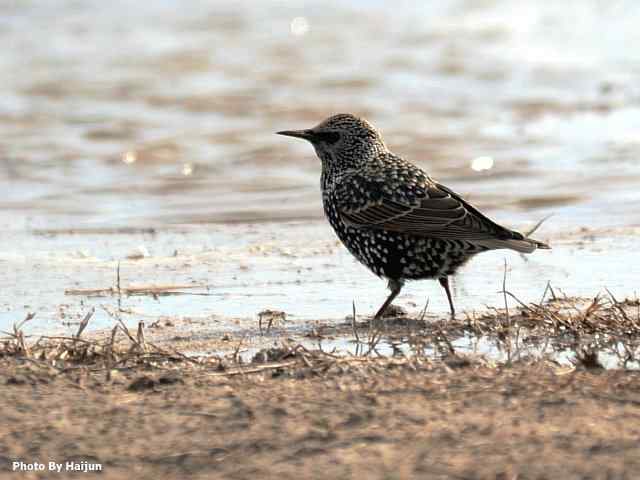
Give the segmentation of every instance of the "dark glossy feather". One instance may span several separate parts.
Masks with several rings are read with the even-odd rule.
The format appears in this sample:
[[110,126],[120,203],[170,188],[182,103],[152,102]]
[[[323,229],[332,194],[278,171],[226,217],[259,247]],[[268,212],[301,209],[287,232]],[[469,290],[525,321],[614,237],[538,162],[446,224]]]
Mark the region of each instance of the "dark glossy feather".
[[419,169],[398,159],[397,163],[385,164],[375,177],[366,171],[356,172],[342,178],[336,187],[336,199],[341,217],[348,225],[358,228],[373,228],[427,236],[435,238],[455,238],[469,240],[485,240],[493,238],[508,239],[514,238],[523,239],[521,235],[501,227],[484,216],[454,192],[434,181]]

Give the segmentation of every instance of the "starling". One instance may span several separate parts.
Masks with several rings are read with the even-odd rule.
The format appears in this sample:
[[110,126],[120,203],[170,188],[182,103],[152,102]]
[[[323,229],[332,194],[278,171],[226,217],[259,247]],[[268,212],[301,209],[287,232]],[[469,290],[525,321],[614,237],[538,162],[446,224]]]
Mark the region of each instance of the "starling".
[[447,278],[474,255],[483,251],[506,248],[523,253],[531,253],[538,248],[549,249],[548,245],[496,224],[450,189],[434,180],[423,170],[389,151],[380,134],[368,121],[350,114],[336,114],[311,129],[276,132],[279,134],[304,139],[312,144],[322,164],[321,187],[324,212],[340,240],[357,259],[379,277],[387,279],[391,293],[373,318],[379,318],[400,292],[406,280],[437,279],[446,292],[452,317],[455,311]]

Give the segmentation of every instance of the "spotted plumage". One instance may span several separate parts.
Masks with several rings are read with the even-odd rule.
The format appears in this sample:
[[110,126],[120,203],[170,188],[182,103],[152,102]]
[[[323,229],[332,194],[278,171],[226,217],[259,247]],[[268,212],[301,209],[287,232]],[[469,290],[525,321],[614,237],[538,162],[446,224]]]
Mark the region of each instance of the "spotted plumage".
[[475,254],[492,249],[506,248],[529,254],[538,248],[550,248],[543,243],[501,226],[489,219],[451,190],[435,181],[420,168],[390,152],[378,131],[367,121],[349,114],[337,114],[311,129],[277,133],[304,139],[312,143],[322,163],[321,188],[325,214],[340,240],[355,257],[375,274],[388,280],[391,293],[375,316],[380,317],[400,291],[405,280],[438,279],[446,291],[452,315],[455,313],[447,278]]

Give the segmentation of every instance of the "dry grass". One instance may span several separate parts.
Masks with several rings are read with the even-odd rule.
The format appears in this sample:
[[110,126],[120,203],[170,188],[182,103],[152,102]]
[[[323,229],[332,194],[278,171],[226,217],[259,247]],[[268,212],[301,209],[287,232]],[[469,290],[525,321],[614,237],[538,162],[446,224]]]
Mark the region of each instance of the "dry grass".
[[136,332],[132,333],[118,315],[106,310],[115,317],[116,323],[109,335],[101,339],[90,339],[81,337],[94,312],[92,309],[84,318],[74,336],[39,336],[36,341],[29,341],[30,337],[24,334],[23,328],[26,323],[34,318],[35,314],[30,314],[21,322],[13,327],[13,332],[4,332],[5,337],[0,339],[0,358],[13,357],[35,365],[53,369],[60,373],[80,368],[96,371],[104,370],[108,376],[112,371],[127,369],[134,367],[159,368],[174,364],[191,363],[191,359],[183,354],[163,349],[145,340],[144,323],[140,321]]
[[[34,342],[30,342],[22,327],[35,316],[30,315],[14,327],[13,332],[4,332],[6,336],[0,340],[0,359],[6,358],[43,369],[49,375],[55,376],[80,370],[92,374],[103,372],[108,381],[113,374],[120,371],[173,370],[199,372],[211,376],[227,377],[272,371],[281,373],[285,371],[320,375],[331,369],[346,371],[353,365],[374,364],[374,359],[366,357],[341,357],[321,350],[310,350],[301,345],[292,345],[284,341],[278,347],[262,350],[255,354],[250,363],[244,363],[236,353],[225,356],[190,356],[163,348],[145,340],[144,324],[140,322],[136,333],[131,332],[119,318],[110,335],[103,339],[82,339],[81,335],[91,317],[92,311],[80,325],[76,334],[72,336],[41,336]],[[408,360],[388,359],[385,364],[402,365]],[[237,351],[242,343],[238,342]]]
[[[73,336],[42,336],[33,339],[25,334],[23,328],[35,316],[31,313],[0,340],[0,357],[11,357],[60,372],[76,369],[103,370],[108,378],[113,372],[130,369],[198,369],[213,375],[226,376],[241,375],[267,371],[294,371],[321,374],[333,368],[345,370],[351,365],[372,364],[374,360],[412,367],[415,363],[443,359],[449,362],[485,361],[478,358],[471,359],[457,351],[454,345],[459,338],[491,340],[502,354],[505,364],[526,359],[553,359],[553,352],[562,349],[572,351],[577,365],[588,368],[601,368],[599,353],[604,352],[615,355],[621,368],[637,368],[640,355],[640,302],[636,299],[619,301],[610,293],[589,299],[580,299],[557,295],[549,285],[539,302],[526,304],[505,289],[505,309],[492,308],[480,315],[466,314],[464,318],[425,321],[427,306],[418,318],[410,318],[397,310],[383,321],[358,323],[355,308],[348,325],[355,347],[351,352],[327,351],[323,347],[324,334],[314,331],[309,334],[317,343],[317,349],[281,339],[278,347],[261,350],[248,362],[239,355],[244,338],[237,339],[236,347],[230,355],[189,356],[167,347],[162,348],[146,340],[144,323],[139,321],[137,331],[132,332],[121,319],[119,311],[105,310],[114,319],[114,326],[109,335],[99,338],[84,338],[83,334],[93,314],[93,310],[88,312]],[[284,312],[264,312],[259,316],[260,332],[265,323],[268,332],[274,320],[283,320]],[[382,354],[379,347],[382,340],[392,347],[392,354]],[[517,308],[509,308],[507,298],[515,300]]]
[[[355,311],[349,322],[356,344],[356,356],[380,355],[379,342],[383,339],[386,346],[392,346],[393,355],[406,356],[408,351],[413,356],[445,357],[460,354],[454,346],[457,340],[466,339],[466,343],[472,344],[480,340],[491,343],[500,354],[505,364],[528,357],[553,359],[556,352],[571,351],[577,362],[587,367],[599,365],[598,356],[602,352],[614,356],[622,368],[640,368],[640,302],[636,299],[617,300],[609,291],[589,299],[558,295],[549,284],[539,302],[526,304],[504,288],[505,306],[500,309],[492,307],[482,314],[467,313],[454,319],[439,319],[425,321],[426,306],[419,318],[411,318],[401,311],[395,311],[382,322],[357,324]],[[509,306],[508,299],[516,302],[516,308]]]

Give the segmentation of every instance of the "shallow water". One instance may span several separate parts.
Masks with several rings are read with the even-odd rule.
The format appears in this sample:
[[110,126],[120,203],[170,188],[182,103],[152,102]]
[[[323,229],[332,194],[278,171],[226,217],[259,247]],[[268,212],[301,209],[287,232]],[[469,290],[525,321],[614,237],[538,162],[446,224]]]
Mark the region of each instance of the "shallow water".
[[[125,233],[6,233],[8,245],[0,255],[0,289],[4,294],[0,301],[0,330],[7,330],[31,311],[37,316],[25,329],[32,333],[59,332],[74,333],[79,322],[92,306],[97,308],[88,330],[111,327],[115,322],[103,309],[123,309],[122,319],[134,327],[140,319],[148,325],[160,319],[169,317],[193,320],[194,328],[218,333],[256,330],[258,313],[266,309],[281,310],[287,313],[287,326],[300,333],[312,328],[316,320],[337,324],[351,314],[354,301],[357,315],[365,317],[375,312],[388,293],[385,283],[366,270],[339,244],[325,221],[314,222],[245,224],[185,227],[155,232]],[[638,250],[638,229],[627,228],[618,230],[586,231],[541,237],[552,242],[553,250],[536,252],[526,257],[507,251],[484,252],[468,263],[451,282],[457,311],[479,311],[505,305],[501,291],[506,260],[507,266],[506,287],[525,303],[538,302],[549,281],[558,294],[591,297],[607,288],[619,299],[638,296],[637,272],[630,265],[630,252]],[[448,309],[446,297],[436,281],[409,282],[395,302],[417,316],[428,302],[428,313],[446,316]],[[160,285],[177,285],[178,295],[160,296],[75,295],[66,293],[70,289],[107,289],[116,286],[116,270],[119,262],[121,287]],[[148,252],[148,257],[137,260],[126,259],[130,253],[138,253],[141,247]]]
[[[389,145],[468,198],[499,221],[522,229],[553,212],[537,235],[554,243],[553,252],[538,252],[526,262],[517,254],[498,252],[478,256],[455,280],[456,303],[461,311],[499,304],[504,258],[509,265],[508,285],[525,301],[537,300],[548,281],[574,295],[592,295],[606,286],[620,296],[632,296],[638,288],[628,252],[637,251],[640,191],[640,51],[628,47],[639,43],[640,4],[629,1],[526,2],[405,1],[391,8],[386,2],[219,2],[68,2],[47,0],[0,3],[0,41],[6,46],[0,59],[0,180],[5,188],[0,204],[0,329],[5,330],[32,310],[38,314],[28,327],[33,332],[72,331],[91,306],[115,308],[116,298],[64,295],[68,288],[111,288],[119,260],[124,285],[175,284],[200,286],[181,295],[124,297],[125,322],[169,316],[194,317],[220,331],[254,325],[257,313],[268,307],[283,310],[299,325],[317,318],[335,321],[349,315],[354,299],[359,314],[370,314],[386,297],[385,285],[360,267],[336,242],[322,216],[318,187],[319,165],[309,145],[272,134],[277,130],[311,126],[338,110],[364,115],[381,128]],[[409,284],[397,301],[411,311],[420,311],[428,298],[430,311],[446,313],[446,300],[433,281]],[[99,307],[89,328],[109,327],[114,321]],[[150,257],[135,262],[124,258],[143,245]]]
[[[0,179],[6,186],[0,205],[0,226],[7,229],[235,222],[321,218],[318,163],[309,145],[272,135],[275,130],[311,126],[333,112],[348,111],[364,115],[382,129],[392,149],[425,167],[430,173],[490,212],[516,223],[553,213],[556,227],[637,224],[640,174],[640,52],[628,46],[640,43],[640,3],[629,1],[508,2],[405,1],[391,7],[385,2],[233,2],[117,2],[9,1],[0,4],[0,40],[5,47],[0,62]],[[479,172],[470,168],[477,157],[492,157],[494,168]]]
[[[519,344],[517,350],[514,345],[511,350],[506,349],[504,345],[494,339],[482,336],[466,335],[451,342],[456,354],[462,357],[481,358],[491,362],[503,364],[509,362],[515,362],[526,359],[536,359],[545,358],[553,361],[562,366],[570,366],[579,364],[575,349],[550,343],[546,345],[523,345]],[[417,355],[431,359],[443,358],[443,354],[431,345],[418,349],[404,341],[392,340],[384,336],[378,341],[372,350],[365,340],[361,344],[352,337],[342,336],[318,341],[303,340],[298,344],[313,350],[321,349],[326,353],[337,356],[344,356],[401,357],[406,356],[410,358]],[[624,347],[620,343],[618,347],[619,353],[615,353],[615,348],[597,352],[597,360],[604,369],[617,369],[636,370],[640,369],[640,361],[624,361]],[[261,347],[241,349],[239,357],[243,362],[248,363],[257,359],[263,361],[260,357]],[[196,355],[219,355],[223,352],[211,351],[199,351]]]

